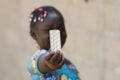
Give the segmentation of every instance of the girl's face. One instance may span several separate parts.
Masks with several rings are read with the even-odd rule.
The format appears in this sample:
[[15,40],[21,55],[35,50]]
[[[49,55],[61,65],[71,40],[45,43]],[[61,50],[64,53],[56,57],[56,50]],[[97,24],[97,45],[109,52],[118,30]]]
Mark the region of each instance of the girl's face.
[[36,25],[37,29],[35,33],[36,37],[36,41],[42,50],[43,49],[49,50],[50,48],[49,32],[49,30],[57,29],[60,30],[61,38],[61,44],[62,48],[64,44],[65,43],[66,37],[67,36],[66,33],[63,20],[59,18],[56,14],[52,14],[48,15],[46,19],[45,18],[43,22],[37,22]]

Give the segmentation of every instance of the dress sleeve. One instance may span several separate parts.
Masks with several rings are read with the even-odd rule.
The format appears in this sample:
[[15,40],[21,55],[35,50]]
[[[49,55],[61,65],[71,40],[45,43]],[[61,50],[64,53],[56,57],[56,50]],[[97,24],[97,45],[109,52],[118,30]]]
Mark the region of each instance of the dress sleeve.
[[33,56],[30,60],[28,64],[28,69],[30,74],[33,79],[34,80],[39,80],[41,74],[42,75],[41,71],[38,69],[38,61],[41,56],[47,53],[47,51],[45,50],[38,50]]

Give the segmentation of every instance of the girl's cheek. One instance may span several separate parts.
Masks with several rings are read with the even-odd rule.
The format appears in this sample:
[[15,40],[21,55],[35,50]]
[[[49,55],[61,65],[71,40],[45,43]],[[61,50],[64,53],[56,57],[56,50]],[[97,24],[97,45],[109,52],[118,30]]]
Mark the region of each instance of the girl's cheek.
[[43,37],[44,41],[48,41],[49,39],[49,35],[47,34],[46,33]]
[[49,36],[49,34],[44,34],[44,38],[48,38]]

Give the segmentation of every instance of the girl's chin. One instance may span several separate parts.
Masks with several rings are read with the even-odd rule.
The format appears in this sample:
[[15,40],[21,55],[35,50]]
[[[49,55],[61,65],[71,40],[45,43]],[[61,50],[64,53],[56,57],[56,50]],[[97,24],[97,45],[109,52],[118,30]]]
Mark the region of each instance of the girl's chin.
[[42,48],[41,49],[49,50],[51,48],[49,47],[44,47]]

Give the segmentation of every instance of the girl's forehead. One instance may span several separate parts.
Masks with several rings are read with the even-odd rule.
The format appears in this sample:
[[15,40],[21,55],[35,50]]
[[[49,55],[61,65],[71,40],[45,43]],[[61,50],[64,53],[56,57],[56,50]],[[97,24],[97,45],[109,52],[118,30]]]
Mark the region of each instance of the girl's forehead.
[[55,19],[51,19],[47,20],[44,20],[44,22],[38,22],[37,25],[40,29],[43,28],[41,29],[52,28],[56,28],[62,25],[63,25],[63,21]]
[[53,26],[51,25],[55,26],[56,24],[56,26],[59,25],[63,24],[63,22],[61,20],[57,19],[48,19],[50,20],[45,20],[44,24],[49,25]]

